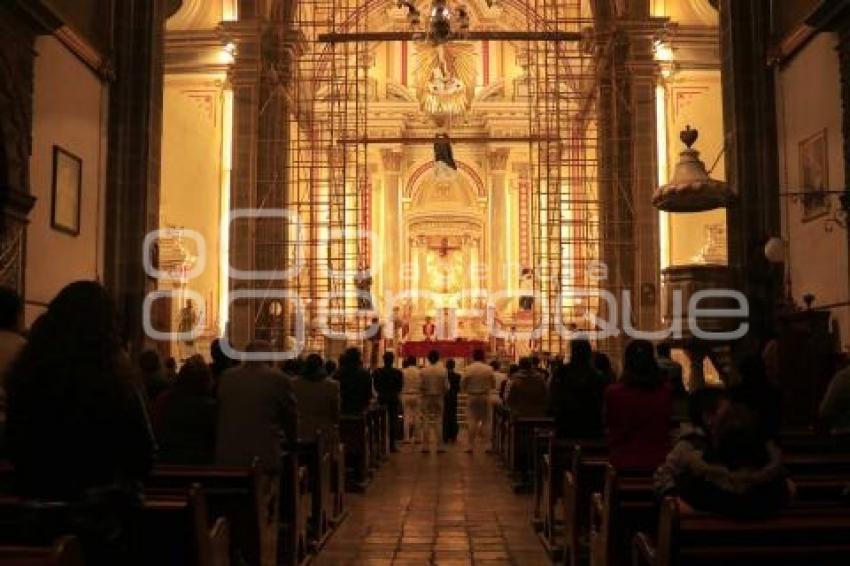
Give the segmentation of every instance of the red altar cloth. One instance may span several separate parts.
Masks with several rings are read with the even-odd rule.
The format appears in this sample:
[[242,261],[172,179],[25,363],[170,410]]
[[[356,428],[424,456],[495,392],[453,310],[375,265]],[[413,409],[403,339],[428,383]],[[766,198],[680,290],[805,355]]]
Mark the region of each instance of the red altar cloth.
[[474,350],[480,349],[486,352],[489,350],[488,343],[477,340],[468,340],[464,341],[410,341],[401,345],[401,353],[403,357],[412,356],[418,358],[425,358],[431,350],[437,350],[440,354],[441,358],[471,358]]

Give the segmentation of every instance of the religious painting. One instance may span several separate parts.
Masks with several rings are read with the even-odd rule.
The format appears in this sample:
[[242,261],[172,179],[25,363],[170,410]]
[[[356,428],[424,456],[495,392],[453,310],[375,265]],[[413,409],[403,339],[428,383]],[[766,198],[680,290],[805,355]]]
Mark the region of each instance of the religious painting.
[[57,146],[54,146],[53,160],[52,194],[51,217],[51,228],[75,236],[80,234],[80,216],[82,177],[82,160],[78,157]]
[[806,222],[819,217],[827,213],[829,209],[829,202],[827,193],[829,184],[828,173],[829,163],[828,159],[827,130],[825,129],[799,143],[800,180],[803,210],[803,221]]

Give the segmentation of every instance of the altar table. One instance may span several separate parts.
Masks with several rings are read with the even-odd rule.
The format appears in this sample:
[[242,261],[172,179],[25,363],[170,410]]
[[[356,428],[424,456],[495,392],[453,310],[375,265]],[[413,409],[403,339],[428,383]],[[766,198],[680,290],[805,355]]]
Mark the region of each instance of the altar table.
[[441,358],[471,358],[474,351],[480,349],[486,353],[489,348],[488,343],[480,340],[469,340],[453,341],[413,341],[405,342],[401,347],[401,355],[404,357],[412,356],[418,358],[425,358],[431,350],[435,350],[439,353]]

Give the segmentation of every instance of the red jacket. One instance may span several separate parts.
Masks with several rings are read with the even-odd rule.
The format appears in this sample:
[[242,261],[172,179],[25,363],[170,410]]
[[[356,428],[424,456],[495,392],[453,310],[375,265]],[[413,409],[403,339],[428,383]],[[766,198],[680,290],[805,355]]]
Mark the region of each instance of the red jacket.
[[605,394],[605,419],[611,465],[618,469],[648,471],[654,469],[663,462],[670,448],[672,408],[672,389],[665,384],[654,390],[648,390],[620,383],[607,387]]

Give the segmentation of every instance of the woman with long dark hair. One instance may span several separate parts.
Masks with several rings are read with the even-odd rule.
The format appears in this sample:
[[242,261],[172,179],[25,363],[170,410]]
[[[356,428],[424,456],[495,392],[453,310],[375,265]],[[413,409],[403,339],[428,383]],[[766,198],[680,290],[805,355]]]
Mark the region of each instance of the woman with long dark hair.
[[8,396],[8,425],[7,438],[19,493],[29,498],[67,502],[87,554],[87,563],[124,563],[129,547],[127,522],[140,502],[142,482],[152,467],[154,445],[136,374],[121,345],[113,302],[103,287],[95,282],[80,281],[70,284],[62,290],[32,327],[29,339],[7,376]]
[[663,462],[669,448],[672,413],[672,390],[664,380],[656,361],[653,345],[646,340],[634,340],[627,346],[624,357],[624,367],[620,382],[610,386],[605,390],[604,411],[611,465],[622,470],[651,471]]

